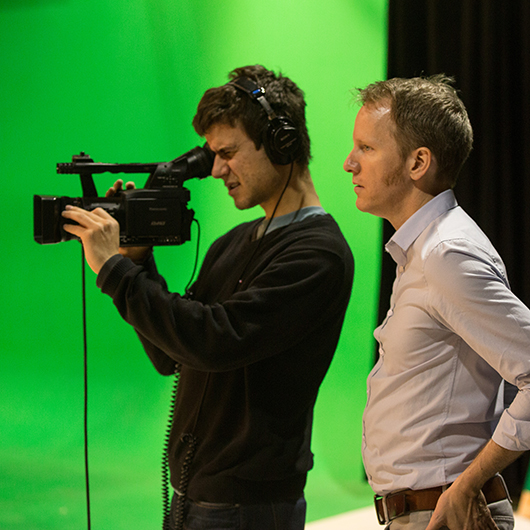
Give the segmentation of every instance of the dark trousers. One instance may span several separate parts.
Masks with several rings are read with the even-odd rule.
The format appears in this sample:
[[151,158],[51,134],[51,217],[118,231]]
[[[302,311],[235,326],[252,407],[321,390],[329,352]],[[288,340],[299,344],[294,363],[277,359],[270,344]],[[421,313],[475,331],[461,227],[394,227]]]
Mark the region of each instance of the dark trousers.
[[[184,512],[184,522],[181,530],[303,530],[305,525],[306,507],[306,500],[302,498],[295,501],[269,502],[252,505],[233,505],[186,501]],[[170,530],[180,530],[175,528],[175,520],[176,494],[172,500],[172,506],[170,518]]]

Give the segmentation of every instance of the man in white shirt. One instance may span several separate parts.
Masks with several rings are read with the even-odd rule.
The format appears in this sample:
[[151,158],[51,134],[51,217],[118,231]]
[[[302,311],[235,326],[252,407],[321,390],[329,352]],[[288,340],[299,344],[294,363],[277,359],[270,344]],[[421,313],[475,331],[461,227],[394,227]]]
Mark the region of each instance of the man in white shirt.
[[[381,524],[388,524],[387,529],[428,530],[481,530],[514,528],[510,500],[499,472],[530,447],[530,311],[510,290],[503,262],[485,235],[457,203],[452,190],[460,170],[472,149],[473,134],[465,107],[451,85],[451,80],[441,75],[429,78],[395,79],[375,83],[358,92],[362,106],[356,118],[352,149],[343,167],[352,174],[357,208],[388,220],[397,231],[385,247],[398,264],[389,313],[374,334],[380,345],[380,358],[368,378],[368,399],[363,421],[363,459],[370,484],[376,493],[376,507]],[[502,379],[518,386],[519,392],[512,404],[503,411]]]

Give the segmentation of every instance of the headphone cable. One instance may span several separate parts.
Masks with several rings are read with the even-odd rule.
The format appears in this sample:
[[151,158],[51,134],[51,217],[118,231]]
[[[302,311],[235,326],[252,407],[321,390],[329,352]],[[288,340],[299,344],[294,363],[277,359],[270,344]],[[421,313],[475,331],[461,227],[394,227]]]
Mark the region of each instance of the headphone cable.
[[290,170],[287,181],[282,191],[271,216],[267,223],[266,227],[255,248],[250,257],[247,261],[241,273],[238,281],[235,288],[242,284],[243,277],[249,265],[258,251],[265,236],[270,226],[285,192],[290,183],[293,171],[294,165],[294,160],[291,164]]

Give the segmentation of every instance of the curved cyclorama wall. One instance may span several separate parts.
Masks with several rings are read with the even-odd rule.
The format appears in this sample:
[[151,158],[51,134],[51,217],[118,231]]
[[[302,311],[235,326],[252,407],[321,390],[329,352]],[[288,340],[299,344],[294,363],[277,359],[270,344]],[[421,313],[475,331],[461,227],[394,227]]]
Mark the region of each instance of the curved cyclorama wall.
[[[386,0],[272,1],[256,4],[239,0],[191,2],[180,0],[24,0],[13,2],[2,0],[0,4],[0,59],[1,153],[4,199],[2,209],[2,287],[0,449],[0,527],[5,529],[82,528],[85,524],[83,429],[83,348],[81,290],[81,246],[75,241],[42,247],[33,241],[33,194],[81,196],[81,187],[77,175],[56,175],[55,166],[84,151],[100,162],[165,162],[202,143],[190,125],[202,92],[227,81],[227,73],[237,66],[259,63],[290,76],[305,91],[313,157],[310,168],[324,208],[334,215],[352,247],[356,262],[353,294],[339,348],[320,393],[315,414],[313,445],[315,464],[307,485],[308,521],[370,504],[371,496],[361,466],[361,416],[365,398],[365,379],[372,362],[380,264],[380,222],[356,210],[351,178],[341,168],[350,147],[355,111],[350,90],[384,77],[386,66]],[[110,300],[97,290],[93,273],[87,269],[90,486],[92,522],[95,528],[157,528],[161,525],[160,460],[172,382],[155,374],[133,331],[119,317]],[[237,212],[220,181],[190,181],[191,205],[201,224],[200,259],[212,241],[236,224],[262,215],[260,210]],[[197,231],[192,227],[192,241],[178,247],[156,249],[158,263],[172,290],[182,291],[192,273]],[[100,196],[112,184],[114,175],[94,175]],[[134,178],[142,186],[145,174]]]

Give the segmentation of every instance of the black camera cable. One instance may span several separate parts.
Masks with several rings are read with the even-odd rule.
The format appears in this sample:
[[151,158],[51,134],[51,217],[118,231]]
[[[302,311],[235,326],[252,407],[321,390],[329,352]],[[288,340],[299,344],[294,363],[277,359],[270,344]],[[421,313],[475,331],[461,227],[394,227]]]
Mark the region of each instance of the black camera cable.
[[197,241],[195,259],[192,274],[188,283],[185,288],[185,296],[189,298],[194,294],[189,290],[192,284],[198,267],[199,256],[200,240],[201,232],[200,228],[200,224],[198,220],[194,218],[193,221],[197,226]]
[[92,529],[91,528],[90,491],[89,484],[88,448],[88,361],[88,345],[87,334],[86,291],[86,276],[85,255],[83,246],[81,244],[82,272],[82,307],[84,358],[84,438],[85,479],[86,502],[87,510],[87,526],[88,530]]
[[[90,486],[89,481],[88,420],[88,350],[87,317],[86,276],[86,259],[83,245],[81,243],[82,294],[82,315],[84,359],[83,363],[84,385],[84,453],[85,475],[85,489],[87,513],[87,529],[91,530]],[[176,400],[180,371],[177,364],[171,401],[169,425],[165,443],[162,465],[163,515],[163,527],[168,529],[169,517],[169,486],[168,453],[169,432]],[[185,290],[188,299],[192,294],[189,290],[194,278],[198,266],[200,243],[200,225],[197,219],[192,219],[197,225],[198,233],[195,259],[193,271]]]
[[[169,530],[171,510],[171,500],[169,492],[170,488],[169,471],[169,442],[176,404],[180,375],[181,365],[176,362],[169,412],[169,416],[166,429],[162,458],[162,503],[163,507],[162,530]],[[195,452],[197,441],[193,435],[187,433],[183,441],[189,445],[189,448],[184,462],[185,471],[184,476],[181,480],[179,490],[181,494],[180,501],[187,491],[187,485],[188,469]],[[190,289],[193,283],[198,266],[201,234],[199,221],[194,218],[193,221],[197,226],[197,241],[195,259],[193,270],[190,278],[185,288],[185,298],[190,299],[194,296]],[[175,526],[177,530],[182,527],[184,506],[182,502],[177,502],[175,517]]]
[[176,400],[179,380],[180,376],[180,365],[175,365],[175,371],[171,399],[170,404],[169,415],[164,442],[164,448],[162,458],[162,492],[163,514],[163,519],[162,526],[163,530],[169,530],[170,519],[171,501],[169,493],[170,486],[169,479],[169,442],[173,417],[176,404]]

